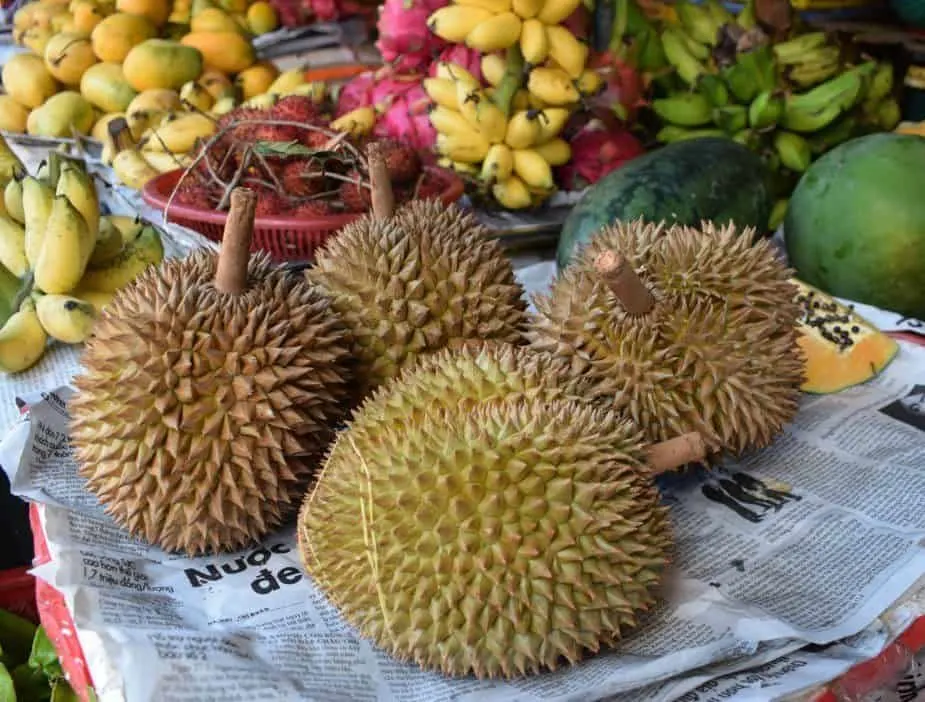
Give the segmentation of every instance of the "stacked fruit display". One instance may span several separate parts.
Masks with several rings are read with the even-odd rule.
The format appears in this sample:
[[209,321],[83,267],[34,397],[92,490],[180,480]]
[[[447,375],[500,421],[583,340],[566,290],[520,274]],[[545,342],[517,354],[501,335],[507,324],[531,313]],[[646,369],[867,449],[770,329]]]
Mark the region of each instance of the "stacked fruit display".
[[3,288],[6,317],[0,330],[0,370],[11,373],[29,369],[43,356],[49,339],[71,344],[85,341],[97,316],[116,291],[130,282],[145,268],[162,260],[164,251],[157,229],[124,217],[101,216],[95,184],[82,163],[54,153],[39,174],[31,175],[20,172],[6,184],[3,195],[5,214],[0,215],[0,280],[6,281]]
[[[662,124],[656,138],[664,143],[705,136],[727,136],[761,154],[777,176],[777,193],[785,199],[814,158],[860,133],[893,129],[900,120],[900,107],[893,94],[893,69],[890,64],[867,61],[850,62],[847,51],[821,31],[791,33],[786,39],[775,42],[756,24],[752,6],[747,4],[736,18],[714,0],[697,5],[685,0],[675,6],[676,21],[663,24],[659,30],[663,55],[647,57],[656,66],[661,60],[673,69],[673,80],[660,79],[661,92],[650,104]],[[777,209],[777,222],[785,209],[782,203]]]
[[439,169],[425,169],[417,150],[395,140],[364,136],[370,124],[343,118],[331,122],[325,106],[308,97],[293,95],[282,99],[269,109],[241,107],[220,118],[217,124],[218,131],[195,156],[173,193],[173,202],[205,210],[228,210],[230,192],[240,184],[257,193],[257,216],[309,217],[368,212],[371,203],[368,166],[361,152],[372,143],[378,143],[383,152],[398,202],[437,197],[448,187],[448,180]]
[[257,62],[250,35],[274,28],[273,12],[265,2],[228,1],[228,11],[207,0],[196,0],[194,4],[159,0],[73,0],[69,5],[39,0],[20,9],[14,16],[15,37],[31,51],[13,56],[3,67],[2,78],[5,95],[0,98],[0,130],[54,138],[91,134],[95,125],[115,114],[125,113],[138,95],[153,89],[175,91],[187,109],[200,110],[204,92],[194,86],[195,80],[223,84],[223,92],[209,93],[212,100],[236,96],[250,97],[265,91],[279,73],[272,64]]

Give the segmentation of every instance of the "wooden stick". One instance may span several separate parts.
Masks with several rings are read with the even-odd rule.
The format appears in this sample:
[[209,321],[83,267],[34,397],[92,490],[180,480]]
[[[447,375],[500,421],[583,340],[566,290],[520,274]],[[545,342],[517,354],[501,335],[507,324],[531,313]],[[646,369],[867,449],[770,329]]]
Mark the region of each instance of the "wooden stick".
[[625,311],[632,315],[644,315],[655,305],[655,299],[625,259],[612,251],[607,250],[600,253],[594,261],[595,268],[608,286],[621,303]]
[[647,450],[649,467],[653,475],[657,475],[677,469],[689,463],[705,463],[707,453],[705,444],[701,435],[695,431],[650,446]]
[[245,290],[247,281],[247,273],[257,200],[257,193],[245,188],[237,188],[231,193],[230,207],[225,224],[214,283],[216,288],[223,293],[237,295]]
[[386,161],[378,144],[374,142],[367,147],[368,167],[371,189],[372,214],[378,219],[388,219],[394,213],[394,195],[389,175]]

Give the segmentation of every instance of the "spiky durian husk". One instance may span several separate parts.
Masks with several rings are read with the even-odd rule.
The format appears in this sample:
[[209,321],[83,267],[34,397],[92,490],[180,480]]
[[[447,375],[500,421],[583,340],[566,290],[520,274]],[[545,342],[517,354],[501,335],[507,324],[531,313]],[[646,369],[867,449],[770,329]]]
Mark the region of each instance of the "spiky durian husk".
[[343,415],[341,404],[347,392],[349,347],[345,328],[322,293],[273,266],[265,254],[250,258],[247,290],[239,296],[223,294],[212,285],[218,257],[209,252],[196,252],[184,260],[167,260],[158,268],[150,268],[117,294],[98,319],[82,358],[83,372],[73,381],[77,391],[69,403],[72,444],[81,474],[115,520],[134,535],[169,550],[194,554],[245,547],[275,528],[296,509],[332,435],[330,423]]
[[[655,442],[693,431],[700,432],[714,457],[721,451],[737,453],[768,445],[795,414],[805,366],[798,347],[796,322],[800,313],[788,267],[779,261],[769,241],[752,242],[748,232],[738,234],[733,226],[717,228],[706,222],[701,229],[677,226],[670,228],[638,221],[629,224],[619,223],[599,233],[554,284],[549,295],[535,297],[537,311],[527,334],[532,348],[570,359],[576,372],[587,375],[594,383],[593,395],[604,398],[646,432],[646,439]],[[657,300],[652,310],[643,316],[628,315],[594,269],[595,257],[604,250],[612,250],[626,258]]]
[[421,354],[458,346],[471,339],[491,339],[521,343],[526,303],[510,263],[500,246],[472,216],[453,206],[448,207],[434,200],[410,202],[385,221],[368,215],[347,226],[316,255],[315,267],[305,272],[309,279],[318,283],[333,297],[335,307],[347,322],[353,336],[358,392],[361,397],[397,374],[401,368]]
[[[670,523],[646,469],[640,434],[613,410],[570,398],[553,382],[544,386],[532,359],[517,365],[512,356],[442,354],[425,361],[367,401],[332,446],[319,480],[300,511],[298,535],[305,568],[350,624],[394,657],[449,674],[504,678],[551,668],[617,642],[656,601],[655,591],[671,551]],[[439,377],[442,367],[447,383],[441,402]],[[506,369],[514,379],[508,382],[495,374]]]

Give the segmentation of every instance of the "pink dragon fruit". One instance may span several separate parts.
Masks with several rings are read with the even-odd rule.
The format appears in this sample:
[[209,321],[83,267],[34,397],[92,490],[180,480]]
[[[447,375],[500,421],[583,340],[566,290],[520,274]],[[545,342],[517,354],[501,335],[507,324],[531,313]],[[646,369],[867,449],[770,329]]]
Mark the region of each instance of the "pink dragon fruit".
[[597,115],[602,117],[605,113],[619,114],[622,119],[632,122],[639,107],[644,104],[645,87],[641,75],[631,66],[623,62],[608,52],[593,54],[587,66],[600,73],[604,81],[604,90],[585,100],[585,105]]
[[398,139],[420,150],[430,150],[436,141],[436,133],[432,126],[428,115],[429,99],[422,86],[423,75],[414,73],[398,74],[390,66],[378,71],[359,74],[343,87],[338,99],[337,114],[340,115],[362,106],[374,105],[380,113],[373,131],[373,135]]
[[429,74],[431,77],[435,76],[437,69],[437,64],[441,62],[454,63],[464,68],[479,80],[482,80],[481,69],[481,62],[482,54],[478,51],[459,44],[447,46],[431,64]]
[[569,142],[572,150],[572,157],[570,162],[556,170],[556,181],[563,190],[570,191],[579,190],[596,182],[626,162],[642,154],[644,150],[641,144],[623,125],[618,123],[609,127],[599,120],[589,119],[583,124],[573,136],[565,135]]
[[379,35],[376,45],[384,60],[401,70],[423,71],[435,57],[448,43],[434,34],[427,28],[427,18],[436,10],[448,5],[450,0],[386,0],[381,7],[377,27]]

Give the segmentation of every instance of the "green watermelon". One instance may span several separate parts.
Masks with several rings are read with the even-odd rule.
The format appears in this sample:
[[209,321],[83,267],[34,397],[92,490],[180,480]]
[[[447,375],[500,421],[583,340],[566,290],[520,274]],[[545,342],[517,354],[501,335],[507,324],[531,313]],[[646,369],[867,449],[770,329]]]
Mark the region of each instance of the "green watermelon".
[[592,187],[566,220],[559,238],[557,263],[560,270],[566,266],[581,247],[599,230],[617,220],[634,220],[642,216],[649,220],[697,226],[704,220],[725,224],[731,220],[739,227],[755,226],[761,235],[765,233],[774,201],[771,185],[771,174],[760,157],[731,139],[706,137],[672,143],[635,159],[607,175]]
[[925,138],[888,132],[861,137],[840,145],[820,158],[804,174],[791,198],[784,224],[787,252],[798,278],[833,295],[925,320]]

